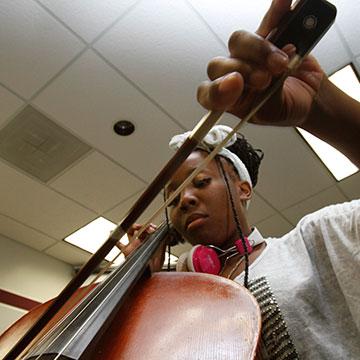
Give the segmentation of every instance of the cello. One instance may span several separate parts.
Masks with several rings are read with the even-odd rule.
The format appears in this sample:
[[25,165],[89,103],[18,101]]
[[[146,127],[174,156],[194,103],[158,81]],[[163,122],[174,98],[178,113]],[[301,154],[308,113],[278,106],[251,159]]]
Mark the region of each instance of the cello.
[[[15,324],[16,334],[22,337],[10,351],[7,345],[12,343],[11,328],[0,338],[1,349],[5,348],[5,359],[15,359],[19,357],[26,359],[39,359],[138,358],[168,358],[172,359],[209,358],[254,359],[257,353],[256,345],[260,332],[260,314],[255,299],[244,289],[230,281],[202,274],[158,274],[150,276],[146,270],[148,262],[160,245],[167,228],[163,228],[150,240],[145,243],[103,284],[94,289],[68,313],[68,309],[62,308],[63,317],[58,314],[59,310],[77,290],[116,243],[126,232],[165,185],[175,170],[188,156],[221,116],[222,111],[213,111],[206,115],[196,127],[182,146],[150,185],[109,238],[54,301],[46,305],[46,310],[37,309],[36,322],[25,325],[21,320]],[[294,43],[298,51],[291,60],[287,71],[273,82],[255,103],[247,115],[211,153],[167,201],[164,206],[171,202],[183,189],[215,156],[241,126],[255,115],[262,106],[282,85],[287,76],[298,66],[302,59],[326,32],[334,20],[336,9],[324,0],[301,0],[269,39],[280,48],[289,43]],[[178,337],[185,340],[187,351],[175,352],[169,341]],[[179,313],[185,321],[185,328],[174,326],[170,319]],[[310,32],[306,20],[310,16],[317,19],[316,26]],[[254,331],[252,336],[247,335],[250,331],[241,329],[241,324],[248,325]],[[248,300],[235,299],[234,293],[245,295]],[[200,308],[200,302],[211,299],[210,304]],[[155,326],[154,331],[144,331],[150,323]],[[166,306],[173,305],[171,312],[164,311]],[[124,318],[125,314],[135,315],[130,319]],[[115,335],[115,329],[120,329],[120,335]],[[189,305],[190,301],[197,305],[193,308]],[[240,349],[235,345],[243,341]],[[20,329],[30,328],[26,333]],[[142,321],[135,320],[138,314]],[[114,350],[114,339],[118,339]],[[31,313],[24,318],[31,319]],[[231,343],[227,342],[228,337],[232,339]],[[170,296],[171,289],[176,291]],[[228,353],[232,348],[234,353]],[[228,314],[225,309],[230,309]]]
[[[167,233],[167,226],[162,226],[118,269],[111,274],[103,283],[90,290],[79,303],[66,306],[52,321],[47,328],[44,335],[23,358],[28,359],[187,359],[195,358],[210,359],[255,359],[261,324],[260,312],[256,301],[245,288],[225,278],[207,274],[183,273],[156,273],[152,275],[146,271],[146,265]],[[12,344],[13,340],[24,332],[50,303],[46,303],[36,308],[20,320],[1,337],[0,342],[1,352]],[[174,339],[179,339],[179,344],[174,348]],[[69,311],[69,306],[74,307]]]

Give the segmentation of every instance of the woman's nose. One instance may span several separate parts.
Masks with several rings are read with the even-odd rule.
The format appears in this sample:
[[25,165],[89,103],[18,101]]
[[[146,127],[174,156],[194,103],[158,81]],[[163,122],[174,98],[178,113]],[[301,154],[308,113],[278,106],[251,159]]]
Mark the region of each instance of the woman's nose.
[[195,194],[193,190],[188,188],[185,188],[181,194],[180,199],[180,209],[184,211],[185,211],[189,208],[196,206],[198,203],[198,199]]

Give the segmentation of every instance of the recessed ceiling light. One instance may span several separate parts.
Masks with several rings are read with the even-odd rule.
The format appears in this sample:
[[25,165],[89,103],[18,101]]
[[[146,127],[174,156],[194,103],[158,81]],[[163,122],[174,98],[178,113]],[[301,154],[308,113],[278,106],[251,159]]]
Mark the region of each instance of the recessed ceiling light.
[[[311,147],[319,157],[324,164],[338,181],[342,180],[347,177],[355,173],[359,170],[352,162],[339,151],[330,145],[306,131],[302,129],[298,128],[298,130]],[[335,73],[331,76],[329,78],[335,85],[350,96],[359,101],[360,101],[360,83],[351,65],[348,65]]]
[[119,120],[121,121],[117,121],[114,125],[113,128],[116,134],[123,136],[127,136],[132,134],[135,130],[135,127],[133,123],[127,120]]
[[[95,253],[98,249],[108,238],[110,234],[115,228],[116,224],[102,217],[99,217],[80,229],[68,236],[63,240],[78,247],[91,253]],[[110,253],[106,256],[106,260],[110,261],[117,256],[121,251],[115,247],[109,252]],[[124,261],[124,257],[122,254],[115,260],[114,264],[119,264]],[[126,234],[120,241],[126,245],[129,242]]]

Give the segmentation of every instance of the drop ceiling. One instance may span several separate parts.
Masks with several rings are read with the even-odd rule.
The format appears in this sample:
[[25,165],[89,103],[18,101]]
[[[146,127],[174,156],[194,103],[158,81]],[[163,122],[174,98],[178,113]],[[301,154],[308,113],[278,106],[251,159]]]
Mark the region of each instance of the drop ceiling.
[[[256,7],[244,0],[213,1],[209,0],[101,0],[2,0],[0,6],[0,130],[6,128],[17,116],[30,107],[85,145],[87,150],[69,165],[48,180],[42,180],[2,157],[0,161],[0,234],[73,265],[82,264],[89,254],[61,241],[64,237],[101,215],[118,223],[143,190],[171,155],[166,145],[171,135],[193,128],[205,111],[195,101],[196,86],[206,78],[206,64],[212,57],[227,54],[226,43],[231,32],[240,28],[254,30],[270,0],[256,0]],[[359,197],[359,173],[339,182],[335,180],[294,130],[247,125],[243,132],[255,146],[264,150],[265,155],[260,174],[260,179],[250,211],[250,220],[267,236],[278,236],[290,230],[302,216],[325,205]],[[327,73],[331,73],[351,62],[360,71],[360,48],[357,15],[360,11],[360,2],[337,0],[338,16],[336,23],[314,52]],[[112,130],[113,124],[122,118],[135,123],[135,133],[128,137],[119,137]],[[227,114],[222,123],[235,124],[234,118]],[[162,201],[159,195],[152,208],[156,208]]]

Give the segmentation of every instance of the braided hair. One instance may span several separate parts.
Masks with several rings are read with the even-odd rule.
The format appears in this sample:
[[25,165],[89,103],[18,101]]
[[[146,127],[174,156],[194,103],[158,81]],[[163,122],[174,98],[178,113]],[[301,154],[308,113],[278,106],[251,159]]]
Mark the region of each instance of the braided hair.
[[[262,151],[258,149],[254,149],[251,144],[250,145],[242,134],[238,133],[237,135],[237,139],[233,145],[226,148],[236,155],[244,164],[247,169],[252,183],[252,187],[256,186],[258,178],[259,165],[264,155]],[[236,226],[238,234],[241,240],[243,247],[245,250],[244,258],[245,260],[244,283],[244,287],[248,289],[249,263],[249,254],[243,233],[241,228],[239,219],[236,211],[233,197],[230,188],[228,177],[223,166],[222,165],[221,161],[218,161],[219,166],[225,182],[228,191],[232,212]],[[236,173],[237,173],[237,169],[233,166]]]
[[244,164],[248,171],[254,188],[257,184],[258,178],[259,167],[264,155],[263,151],[259,149],[254,149],[252,145],[247,141],[243,134],[237,132],[237,139],[235,143],[227,148],[230,151],[239,157]]

